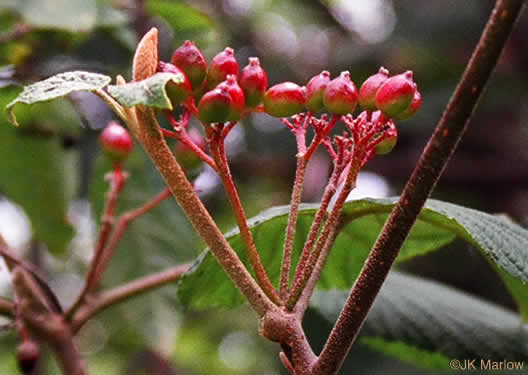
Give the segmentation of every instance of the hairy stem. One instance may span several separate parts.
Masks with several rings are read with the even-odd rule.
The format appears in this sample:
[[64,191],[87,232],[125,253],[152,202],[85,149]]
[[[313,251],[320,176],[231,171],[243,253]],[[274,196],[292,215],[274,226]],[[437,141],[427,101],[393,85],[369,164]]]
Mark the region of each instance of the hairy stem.
[[293,283],[294,286],[304,274],[306,265],[324,220],[327,213],[327,209],[336,191],[339,178],[343,169],[341,166],[335,165],[331,176],[323,194],[320,205],[317,211],[309,233],[303,249],[301,257],[298,264]]
[[223,183],[224,188],[240,231],[240,235],[246,249],[249,260],[256,277],[257,282],[267,296],[276,304],[280,304],[280,299],[275,290],[262,264],[251,233],[247,221],[242,205],[235,186],[232,177],[226,157],[223,137],[218,134],[213,134],[212,142],[210,142],[212,155],[218,168],[219,175]]
[[89,269],[84,286],[70,310],[66,313],[66,317],[69,319],[75,311],[81,305],[88,294],[96,287],[97,281],[97,269],[103,255],[103,251],[105,247],[112,229],[114,225],[115,213],[118,198],[124,186],[126,179],[122,171],[120,166],[116,165],[116,166],[110,175],[110,189],[106,197],[106,203],[102,220],[101,227],[91,263]]
[[96,314],[111,306],[152,290],[174,282],[180,279],[183,274],[190,268],[191,264],[182,264],[164,271],[143,277],[98,295],[91,298],[90,304],[85,305],[79,310],[74,319],[72,325],[73,332],[77,332],[84,324]]
[[204,240],[219,263],[256,312],[261,316],[270,310],[277,308],[254,280],[227,241],[194,190],[164,139],[154,114],[153,110],[140,106],[135,109],[141,133],[136,135],[155,164],[176,199],[197,231]]
[[340,192],[321,233],[304,269],[296,284],[294,284],[286,305],[290,312],[294,307],[305,288],[321,254],[323,248],[326,241],[330,236],[333,231],[335,231],[338,224],[342,209],[350,192],[355,188],[356,181],[364,154],[362,149],[357,149],[354,153],[351,163],[352,163],[344,184]]
[[302,156],[298,156],[295,180],[291,198],[290,209],[284,244],[283,253],[280,282],[280,296],[282,300],[286,300],[289,289],[290,273],[292,252],[293,250],[299,208],[301,201],[307,162]]
[[96,284],[99,282],[109,263],[126,230],[131,223],[138,218],[156,207],[172,195],[170,191],[167,187],[151,200],[144,205],[136,209],[126,212],[120,216],[111,237],[110,238],[107,245],[104,250],[97,268],[95,279]]
[[338,372],[399,252],[426,200],[431,193],[465,131],[472,114],[490,76],[500,56],[505,44],[522,9],[523,0],[498,0],[462,78],[404,190],[398,203],[390,215],[355,284],[314,368],[313,375],[332,375]]

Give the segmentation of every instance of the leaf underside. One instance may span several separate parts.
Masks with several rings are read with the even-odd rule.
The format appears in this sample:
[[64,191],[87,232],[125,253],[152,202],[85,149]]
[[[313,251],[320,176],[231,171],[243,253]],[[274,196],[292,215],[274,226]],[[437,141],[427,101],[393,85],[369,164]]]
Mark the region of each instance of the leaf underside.
[[[421,367],[449,370],[449,363],[447,359],[467,359],[480,358],[493,361],[514,360],[525,360],[528,356],[528,325],[523,325],[518,315],[493,304],[433,281],[427,280],[393,270],[389,275],[376,300],[361,331],[361,341],[370,347]],[[310,305],[331,323],[335,321],[345,302],[349,292],[335,290],[329,291],[315,291]]]

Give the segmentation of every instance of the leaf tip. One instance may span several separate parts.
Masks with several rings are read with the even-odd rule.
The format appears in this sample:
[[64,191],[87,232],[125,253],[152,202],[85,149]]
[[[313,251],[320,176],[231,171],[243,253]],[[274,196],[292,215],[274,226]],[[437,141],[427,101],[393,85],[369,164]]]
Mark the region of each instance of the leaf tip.
[[156,72],[158,63],[158,28],[153,27],[145,34],[139,43],[134,56],[133,63],[133,79],[136,81],[140,81],[151,76]]

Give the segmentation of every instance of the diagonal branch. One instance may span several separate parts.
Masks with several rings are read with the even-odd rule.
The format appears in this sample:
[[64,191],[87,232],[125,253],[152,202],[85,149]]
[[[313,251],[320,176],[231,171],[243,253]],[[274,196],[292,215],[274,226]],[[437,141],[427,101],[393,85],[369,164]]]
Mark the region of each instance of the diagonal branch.
[[161,272],[143,277],[93,297],[89,304],[84,305],[78,312],[75,317],[72,324],[72,331],[76,332],[92,317],[99,312],[113,305],[124,301],[135,296],[151,291],[152,289],[160,287],[179,280],[186,271],[190,268],[190,264],[184,264],[173,267]]
[[426,200],[431,193],[465,131],[472,114],[519,15],[523,5],[523,0],[498,0],[461,80],[401,196],[400,200],[388,219],[357,280],[314,368],[313,375],[336,374],[340,368],[366,317],[389,271]]

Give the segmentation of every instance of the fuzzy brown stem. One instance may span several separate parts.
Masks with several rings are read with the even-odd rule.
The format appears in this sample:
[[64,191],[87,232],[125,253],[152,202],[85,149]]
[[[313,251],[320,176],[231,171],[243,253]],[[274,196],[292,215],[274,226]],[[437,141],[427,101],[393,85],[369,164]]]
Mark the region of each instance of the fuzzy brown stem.
[[267,296],[276,304],[280,304],[280,299],[275,290],[262,264],[257,250],[239,197],[235,186],[232,177],[226,157],[224,142],[224,138],[219,134],[213,134],[214,139],[211,143],[211,152],[216,164],[218,168],[218,173],[223,183],[224,188],[240,231],[240,235],[246,249],[249,260],[256,277],[257,282]]
[[2,297],[0,297],[0,315],[10,318],[14,316],[14,308],[15,306],[13,302],[9,300]]
[[338,372],[400,250],[422,208],[437,182],[465,131],[472,114],[490,76],[498,60],[523,6],[523,0],[498,0],[462,78],[401,196],[400,200],[390,215],[359,276],[331,333],[314,369],[313,375],[332,375]]
[[139,126],[141,133],[136,136],[148,153],[176,199],[197,231],[204,240],[219,263],[256,312],[261,316],[268,311],[277,308],[274,304],[266,295],[254,280],[227,241],[194,190],[164,139],[154,114],[152,110],[141,106],[136,111]]
[[303,156],[298,156],[295,180],[291,198],[290,209],[284,244],[281,272],[280,285],[280,296],[282,300],[286,300],[289,290],[290,273],[292,252],[293,250],[299,208],[301,201],[307,162]]

